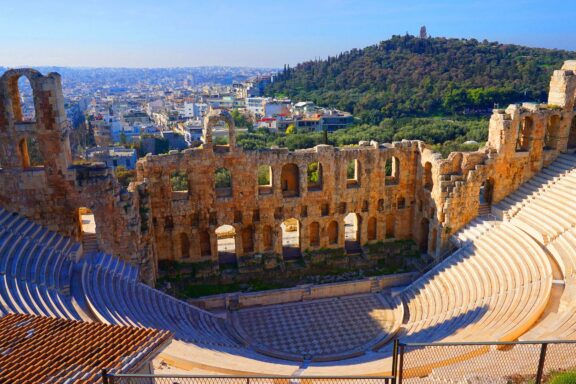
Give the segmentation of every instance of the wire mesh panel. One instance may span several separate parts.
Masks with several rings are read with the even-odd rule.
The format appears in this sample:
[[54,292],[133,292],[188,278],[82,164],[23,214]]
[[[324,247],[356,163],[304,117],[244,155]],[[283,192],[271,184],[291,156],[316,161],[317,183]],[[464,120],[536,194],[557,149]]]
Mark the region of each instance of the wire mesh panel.
[[459,383],[500,383],[504,384],[545,383],[552,377],[559,372],[569,371],[576,366],[576,343],[567,343],[551,344],[545,343],[519,342],[517,343],[447,343],[431,344],[409,344],[400,346],[399,369],[399,383],[425,383],[436,382]]
[[241,377],[221,376],[217,377],[199,376],[187,376],[173,375],[167,376],[145,375],[112,375],[107,377],[108,382],[104,384],[394,384],[393,377],[262,377],[264,376],[252,377],[243,376]]
[[542,383],[548,383],[557,380],[557,382],[570,383],[576,383],[576,343],[573,342],[569,343],[558,342],[560,343],[548,343],[546,346],[546,351],[543,366]]

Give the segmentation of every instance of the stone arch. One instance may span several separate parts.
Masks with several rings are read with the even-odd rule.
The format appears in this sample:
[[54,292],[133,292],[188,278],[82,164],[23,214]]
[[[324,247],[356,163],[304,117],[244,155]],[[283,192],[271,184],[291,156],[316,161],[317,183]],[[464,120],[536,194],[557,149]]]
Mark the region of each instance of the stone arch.
[[400,161],[396,156],[392,156],[386,160],[385,165],[385,184],[392,185],[398,184],[400,179],[400,165],[401,165]]
[[217,243],[218,261],[221,266],[229,267],[237,265],[236,246],[235,240],[236,232],[235,228],[233,226],[224,224],[216,228],[215,232],[217,239]]
[[189,189],[189,183],[188,176],[186,172],[180,171],[173,171],[170,176],[170,180],[171,188],[173,192],[187,192]]
[[226,168],[221,167],[216,170],[214,174],[216,197],[228,197],[232,196],[232,177],[230,171]]
[[[36,104],[38,90],[36,83],[36,79],[43,77],[38,71],[31,69],[13,69],[5,72],[0,81],[4,82],[7,89],[11,112],[11,116],[15,123],[35,122],[38,116],[38,113]],[[30,93],[29,95],[32,99],[32,107],[28,114],[22,104],[21,89],[24,88]],[[33,119],[27,118],[27,114],[29,115],[33,114],[34,118]]]
[[368,219],[367,226],[367,240],[369,241],[373,241],[377,239],[377,220],[375,217],[371,217]]
[[430,191],[433,189],[433,184],[432,170],[432,166],[431,162],[426,162],[424,166],[423,185],[425,190]]
[[272,168],[270,165],[260,164],[257,170],[258,192],[261,195],[270,194],[273,192],[272,185],[273,176],[272,173]]
[[328,225],[327,230],[328,238],[328,242],[330,245],[334,245],[338,244],[339,231],[338,224],[336,221],[331,221]]
[[262,229],[262,239],[264,251],[271,251],[273,248],[273,234],[272,227],[269,225],[264,225]]
[[[207,148],[212,148],[218,151],[228,151],[236,146],[236,131],[234,121],[230,113],[224,109],[212,109],[206,116],[204,119],[203,138],[204,146]],[[216,145],[213,143],[214,127],[222,122],[228,126],[228,144],[224,145]]]
[[313,222],[310,224],[309,231],[309,238],[310,246],[319,246],[320,244],[320,226],[318,222]]
[[570,130],[569,134],[567,148],[572,149],[576,148],[576,115],[572,118]]
[[350,159],[346,164],[346,176],[347,186],[354,186],[359,184],[360,180],[360,163],[358,159]]
[[419,249],[421,253],[426,253],[428,252],[428,248],[429,232],[430,222],[427,218],[423,218],[421,221],[420,226],[420,234]]
[[180,259],[186,259],[190,258],[190,242],[187,234],[183,232],[179,234],[180,254]]
[[292,260],[300,258],[301,254],[300,247],[300,236],[301,228],[299,220],[294,218],[290,218],[281,223],[282,235],[282,252],[284,260]]
[[560,136],[560,129],[561,121],[559,115],[553,115],[548,118],[544,139],[544,149],[557,149],[559,136]]
[[524,116],[521,120],[520,124],[518,127],[518,131],[516,145],[516,152],[525,152],[530,150],[530,146],[531,142],[534,123],[532,117],[528,116]]
[[297,165],[293,163],[289,163],[282,166],[281,177],[281,185],[282,193],[284,197],[296,197],[300,195],[299,169]]
[[486,178],[488,179],[484,180],[480,188],[480,192],[479,197],[480,204],[492,204],[493,193],[494,189],[494,179],[492,178]]
[[96,237],[97,229],[97,225],[94,214],[90,208],[84,207],[79,207],[77,210],[78,232],[78,239],[83,245],[83,252],[87,253],[91,251],[96,251],[98,247],[97,246],[97,241]]
[[323,171],[321,163],[317,161],[308,164],[307,169],[307,187],[308,191],[318,191],[322,190],[323,186]]
[[253,253],[254,251],[254,228],[252,225],[248,225],[242,229],[241,235],[242,237],[242,245],[244,253]]
[[199,235],[200,253],[201,257],[207,257],[211,256],[212,252],[211,242],[210,237],[208,230],[200,230]]
[[344,226],[345,248],[348,253],[358,253],[362,250],[360,249],[361,239],[361,216],[356,213],[348,213],[344,218]]

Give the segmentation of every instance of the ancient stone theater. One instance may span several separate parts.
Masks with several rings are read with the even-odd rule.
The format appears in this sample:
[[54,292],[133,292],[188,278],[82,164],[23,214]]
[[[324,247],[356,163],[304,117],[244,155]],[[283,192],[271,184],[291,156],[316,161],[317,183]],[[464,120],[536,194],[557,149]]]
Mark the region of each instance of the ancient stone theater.
[[[60,75],[27,69],[8,70],[0,79],[0,315],[14,313],[171,331],[175,340],[161,351],[159,359],[178,370],[214,374],[314,375],[389,374],[393,362],[391,339],[415,342],[447,342],[573,339],[576,332],[576,177],[576,61],[567,61],[551,78],[548,104],[523,103],[492,111],[487,144],[476,152],[453,152],[445,159],[420,140],[384,143],[371,141],[340,148],[327,145],[292,152],[282,147],[249,152],[236,146],[233,120],[226,110],[213,110],[205,117],[203,146],[161,155],[148,155],[137,162],[135,181],[123,188],[111,170],[101,163],[75,163],[72,159]],[[310,285],[276,291],[226,295],[188,303],[154,289],[160,260],[195,264],[204,276],[220,276],[231,263],[242,273],[253,270],[282,272],[284,264],[314,254],[358,253],[375,243],[383,247],[397,240],[411,240],[436,263],[428,272],[376,277],[336,284]],[[453,355],[436,354],[420,361],[427,378],[447,378],[458,369]],[[33,89],[36,121],[24,121],[17,80],[25,75]],[[225,146],[213,140],[214,126],[225,124],[230,135]],[[33,139],[45,163],[33,166],[28,153]],[[478,371],[491,364],[482,355],[500,352],[487,349],[476,353]],[[85,212],[93,214],[93,232],[83,231]],[[173,188],[175,176],[181,181],[179,188]]]

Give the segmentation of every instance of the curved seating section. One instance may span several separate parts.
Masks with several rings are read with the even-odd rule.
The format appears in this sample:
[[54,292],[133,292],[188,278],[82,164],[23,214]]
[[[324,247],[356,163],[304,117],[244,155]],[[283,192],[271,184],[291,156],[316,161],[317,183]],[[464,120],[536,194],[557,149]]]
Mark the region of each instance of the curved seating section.
[[88,304],[97,318],[103,323],[162,329],[171,331],[177,339],[209,347],[236,347],[240,346],[228,332],[224,319],[215,316],[210,313],[176,299],[137,281],[137,271],[127,263],[122,261],[115,257],[104,254],[98,254],[93,258],[85,261],[82,272],[82,281]]
[[542,248],[526,234],[508,223],[502,223],[475,241],[469,246],[462,248],[449,258],[407,288],[402,294],[408,315],[408,319],[399,337],[406,342],[415,342],[483,340],[512,340],[527,330],[539,317],[547,304],[551,289],[552,279],[552,270],[546,255]]
[[496,225],[499,222],[486,217],[477,217],[469,222],[465,227],[461,229],[451,236],[450,240],[453,245],[457,247],[461,247],[466,245],[483,235]]
[[553,163],[547,167],[494,207],[494,210],[516,226],[522,229],[545,245],[576,224],[576,196],[572,193],[576,185],[576,156],[563,154]]
[[67,238],[45,229],[20,215],[12,213],[0,208],[0,314],[13,313],[20,313],[72,319],[82,319],[72,303],[71,295],[69,295],[73,264],[73,258],[80,246]]

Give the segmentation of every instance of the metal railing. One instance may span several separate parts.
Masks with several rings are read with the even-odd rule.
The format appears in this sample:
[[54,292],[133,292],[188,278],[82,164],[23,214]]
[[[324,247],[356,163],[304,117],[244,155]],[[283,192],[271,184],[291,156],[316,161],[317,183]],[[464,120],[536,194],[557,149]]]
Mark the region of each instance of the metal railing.
[[391,367],[383,368],[382,371],[391,371],[391,376],[217,376],[153,375],[125,374],[110,374],[103,371],[103,384],[373,384],[446,383],[482,383],[545,384],[550,382],[559,375],[573,375],[573,381],[562,381],[576,383],[576,341],[504,342],[420,343],[402,343],[395,339],[391,359]]

